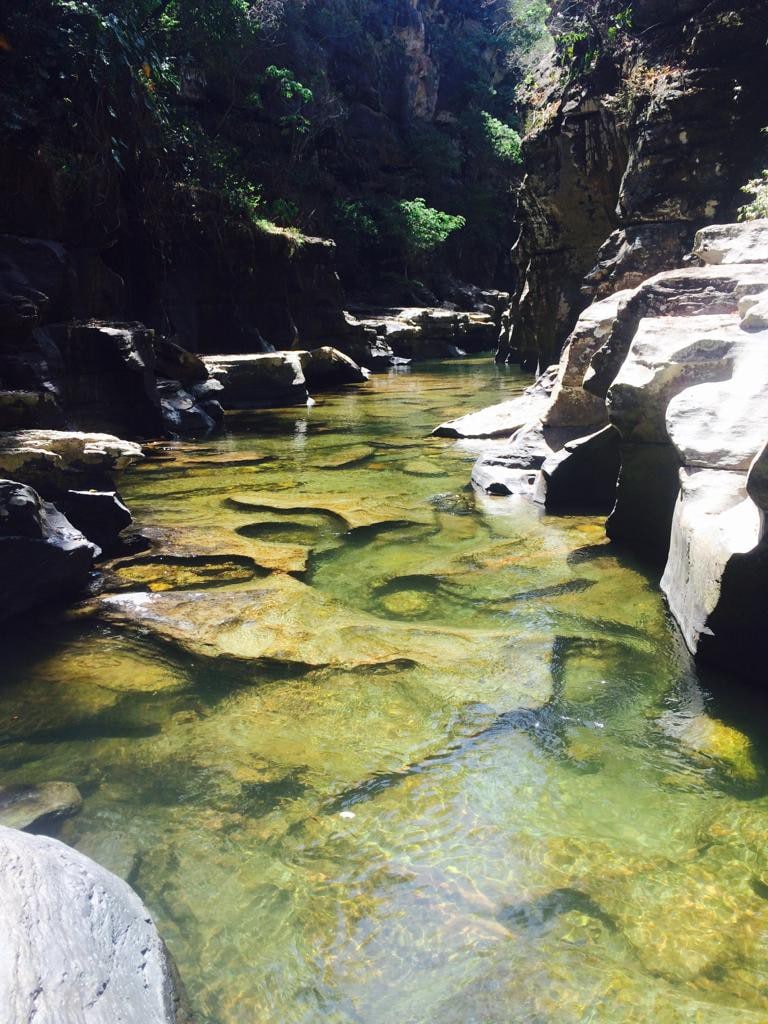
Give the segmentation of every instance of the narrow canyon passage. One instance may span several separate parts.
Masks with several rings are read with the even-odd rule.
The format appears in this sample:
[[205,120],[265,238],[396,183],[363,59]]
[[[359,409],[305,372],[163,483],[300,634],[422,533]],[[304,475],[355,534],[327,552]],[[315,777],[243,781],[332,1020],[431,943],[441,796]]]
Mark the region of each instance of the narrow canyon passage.
[[606,543],[601,518],[544,516],[530,503],[476,496],[465,485],[478,448],[426,436],[437,423],[520,391],[530,380],[483,357],[374,376],[367,387],[324,396],[315,407],[233,415],[226,436],[205,442],[161,443],[122,482],[122,493],[141,527],[163,539],[163,554],[126,557],[112,569],[115,593],[96,607],[19,625],[0,688],[0,782],[69,780],[84,794],[83,811],[63,825],[60,838],[128,880],[145,900],[178,963],[201,1024],[475,1024],[611,1022],[765,1022],[768,1009],[764,940],[768,927],[768,806],[764,743],[749,731],[754,712],[744,700],[735,721],[699,679],[653,579]]

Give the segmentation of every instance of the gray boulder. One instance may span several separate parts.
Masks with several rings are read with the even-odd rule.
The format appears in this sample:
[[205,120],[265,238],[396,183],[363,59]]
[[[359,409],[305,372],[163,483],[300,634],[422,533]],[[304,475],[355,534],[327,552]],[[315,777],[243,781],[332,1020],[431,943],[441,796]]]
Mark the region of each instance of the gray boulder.
[[87,321],[49,329],[63,358],[63,374],[55,382],[61,403],[70,421],[87,430],[112,432],[128,436],[157,437],[163,432],[160,401],[156,386],[153,331],[138,323]]
[[543,462],[536,485],[534,500],[544,505],[548,512],[570,511],[609,512],[615,500],[616,485],[620,467],[619,435],[611,425],[591,434],[579,437],[567,442]]
[[216,432],[222,425],[224,414],[223,408],[214,394],[213,385],[220,393],[223,389],[217,381],[206,381],[201,386],[205,388],[203,400],[197,398],[195,392],[198,386],[192,384],[189,391],[177,380],[158,379],[157,388],[160,398],[164,432],[173,437],[205,436]]
[[0,998],[4,1019],[15,1024],[179,1024],[191,1021],[172,961],[146,907],[126,883],[74,850],[55,840],[0,827],[0,910],[6,954],[0,958]]
[[312,392],[336,388],[343,385],[365,383],[369,377],[354,360],[337,349],[328,346],[308,351],[297,352],[308,389]]
[[765,263],[768,259],[768,220],[757,220],[736,224],[711,225],[697,232],[694,244],[694,254],[707,265]]
[[71,524],[99,547],[104,555],[111,554],[118,543],[120,533],[133,523],[133,516],[116,491],[84,490],[71,489],[56,499],[58,508],[64,513]]
[[252,409],[306,405],[309,395],[299,353],[295,352],[275,352],[275,353],[243,355],[208,355],[202,357],[209,374],[221,384],[220,403],[226,409]]
[[621,291],[589,306],[580,316],[567,341],[560,359],[559,368],[549,404],[542,418],[548,426],[576,426],[593,427],[602,426],[608,423],[604,400],[585,391],[582,385],[583,379],[593,356],[607,340],[613,327],[619,307],[632,295],[632,291]]
[[644,282],[620,307],[608,340],[594,355],[583,380],[586,391],[603,398],[618,374],[626,358],[641,319],[648,317],[685,317],[701,315],[737,315],[740,300],[748,295],[759,293],[768,289],[768,266],[760,264],[749,264],[738,266],[715,266],[691,267],[658,274]]

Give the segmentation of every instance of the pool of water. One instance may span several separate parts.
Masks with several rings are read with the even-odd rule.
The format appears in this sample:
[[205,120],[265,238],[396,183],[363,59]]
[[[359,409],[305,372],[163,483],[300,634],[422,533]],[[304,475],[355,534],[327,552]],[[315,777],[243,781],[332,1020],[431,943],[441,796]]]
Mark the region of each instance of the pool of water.
[[[768,1021],[768,804],[760,716],[738,699],[716,698],[698,677],[649,575],[606,543],[600,519],[544,516],[528,503],[475,497],[466,487],[474,450],[426,435],[437,422],[514,394],[528,382],[480,358],[375,377],[367,387],[320,398],[316,407],[234,416],[221,440],[161,446],[120,485],[139,522],[164,531],[172,554],[124,559],[112,577],[124,615],[61,615],[19,631],[5,659],[0,699],[0,776],[3,782],[71,780],[82,789],[84,809],[60,829],[62,838],[128,879],[146,900],[179,965],[201,1024],[652,1024]],[[720,678],[718,691],[733,695],[734,681]]]

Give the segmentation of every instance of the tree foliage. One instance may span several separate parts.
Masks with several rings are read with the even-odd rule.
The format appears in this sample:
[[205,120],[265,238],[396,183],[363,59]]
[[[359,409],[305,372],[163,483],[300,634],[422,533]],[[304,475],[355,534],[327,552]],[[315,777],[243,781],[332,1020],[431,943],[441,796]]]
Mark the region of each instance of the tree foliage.
[[424,198],[418,197],[410,200],[401,200],[392,207],[390,215],[394,234],[401,239],[406,253],[412,258],[418,259],[442,246],[452,234],[465,226],[467,220],[461,215],[453,215],[428,206]]

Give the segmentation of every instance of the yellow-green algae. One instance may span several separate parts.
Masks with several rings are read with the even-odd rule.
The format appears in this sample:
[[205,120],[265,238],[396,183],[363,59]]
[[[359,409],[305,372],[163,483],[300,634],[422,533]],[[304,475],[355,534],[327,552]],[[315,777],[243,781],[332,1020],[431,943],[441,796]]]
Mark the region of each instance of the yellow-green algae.
[[655,582],[606,544],[600,520],[580,517],[546,518],[528,504],[476,498],[465,488],[474,451],[425,436],[435,423],[510,394],[525,383],[479,359],[376,378],[366,387],[324,397],[314,408],[233,417],[225,439],[161,446],[124,481],[123,494],[142,522],[153,526],[153,549],[113,566],[115,592],[76,615],[31,626],[8,656],[0,699],[3,781],[73,780],[85,796],[83,811],[64,826],[63,838],[129,878],[148,903],[177,960],[203,1024],[763,1024],[768,1018],[768,812],[759,719],[747,734],[703,688],[664,610]]

